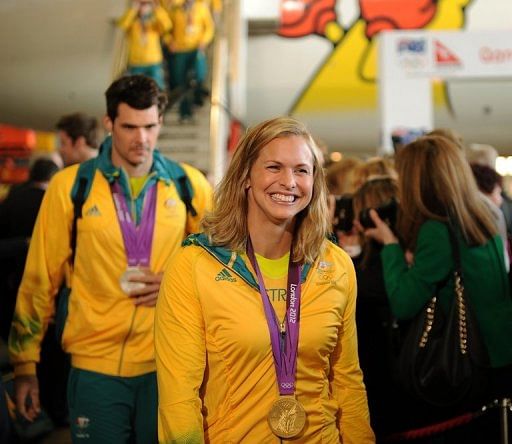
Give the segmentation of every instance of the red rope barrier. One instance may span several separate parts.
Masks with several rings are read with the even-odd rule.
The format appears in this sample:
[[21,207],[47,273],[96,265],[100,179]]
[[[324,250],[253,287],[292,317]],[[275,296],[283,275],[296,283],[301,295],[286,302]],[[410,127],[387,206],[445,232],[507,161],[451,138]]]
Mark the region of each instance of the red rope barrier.
[[385,443],[391,443],[395,442],[413,440],[435,435],[460,426],[467,424],[483,414],[493,407],[497,407],[497,401],[494,402],[482,407],[481,409],[475,412],[463,414],[448,420],[420,428],[402,432],[392,434],[384,438],[382,442]]

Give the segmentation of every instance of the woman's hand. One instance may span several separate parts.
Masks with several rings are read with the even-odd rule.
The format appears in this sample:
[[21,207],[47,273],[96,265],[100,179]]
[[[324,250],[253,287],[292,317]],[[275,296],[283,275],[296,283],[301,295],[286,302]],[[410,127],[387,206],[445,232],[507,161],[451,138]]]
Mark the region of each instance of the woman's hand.
[[412,266],[414,263],[414,254],[412,251],[408,250],[406,250],[405,253],[405,259],[408,265],[408,266]]
[[377,241],[385,245],[396,243],[398,243],[398,240],[388,225],[379,217],[377,212],[372,208],[369,213],[371,218],[375,224],[375,228],[369,228],[364,231],[364,235]]

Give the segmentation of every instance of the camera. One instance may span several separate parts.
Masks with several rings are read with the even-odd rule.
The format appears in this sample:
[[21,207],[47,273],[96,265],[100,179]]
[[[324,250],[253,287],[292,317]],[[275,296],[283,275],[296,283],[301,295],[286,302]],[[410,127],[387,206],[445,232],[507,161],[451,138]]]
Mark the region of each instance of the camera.
[[335,222],[334,227],[336,231],[351,232],[353,225],[354,214],[353,209],[353,201],[352,196],[348,195],[338,196],[335,199]]
[[[387,204],[372,209],[374,209],[382,220],[393,230],[394,230],[396,222],[398,207],[397,201],[393,199]],[[362,226],[366,229],[371,228],[375,228],[375,225],[369,213],[372,208],[365,208],[360,212],[359,217],[359,221]]]

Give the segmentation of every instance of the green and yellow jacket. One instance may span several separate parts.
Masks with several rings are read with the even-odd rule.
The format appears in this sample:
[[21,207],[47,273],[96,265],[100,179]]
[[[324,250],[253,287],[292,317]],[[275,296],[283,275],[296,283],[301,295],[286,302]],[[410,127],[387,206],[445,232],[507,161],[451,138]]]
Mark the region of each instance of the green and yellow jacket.
[[158,151],[154,151],[152,169],[140,193],[135,197],[131,196],[129,181],[124,171],[112,165],[110,146],[105,146],[97,160],[97,167],[90,191],[82,209],[82,218],[78,219],[76,252],[73,272],[69,264],[71,255],[70,236],[73,218],[73,207],[71,192],[77,173],[78,165],[68,167],[54,176],[44,197],[33,233],[23,278],[19,290],[14,318],[9,340],[10,355],[16,374],[35,374],[35,364],[39,361],[40,345],[48,324],[54,315],[55,299],[64,279],[71,290],[62,341],[63,347],[71,356],[73,366],[110,375],[135,376],[155,370],[153,337],[154,307],[136,306],[130,297],[121,290],[119,279],[127,267],[125,250],[110,187],[111,182],[118,181],[130,202],[134,216],[138,221],[148,186],[156,183],[157,190],[155,223],[150,268],[155,273],[162,272],[187,235],[197,231],[202,217],[211,204],[211,187],[201,173],[193,167],[182,165],[194,190],[192,202],[198,214],[194,217],[187,213],[184,205]]
[[[269,333],[257,282],[245,257],[223,248],[211,246],[204,234],[188,237],[183,249],[174,257],[164,275],[156,311],[155,334],[159,396],[159,442],[164,443],[280,443],[267,424],[267,414],[279,396]],[[356,293],[355,272],[350,258],[338,246],[326,241],[322,252],[314,263],[302,268],[302,278],[296,392],[296,397],[307,413],[306,430],[293,442],[308,443],[370,444],[375,440],[370,426],[366,394],[358,359],[355,317]]]
[[190,10],[186,10],[181,6],[174,5],[169,7],[169,15],[173,24],[172,30],[164,40],[169,44],[172,43],[173,52],[186,52],[196,50],[201,46],[207,46],[212,40],[214,36],[215,26],[208,6],[201,1],[195,1]]
[[147,23],[143,24],[138,16],[138,9],[133,7],[127,10],[118,22],[118,26],[126,32],[128,48],[128,65],[133,66],[140,66],[158,64],[162,62],[163,56],[161,46],[161,39],[172,30],[172,23],[167,12],[164,8],[157,6],[153,12],[153,16],[149,19]]

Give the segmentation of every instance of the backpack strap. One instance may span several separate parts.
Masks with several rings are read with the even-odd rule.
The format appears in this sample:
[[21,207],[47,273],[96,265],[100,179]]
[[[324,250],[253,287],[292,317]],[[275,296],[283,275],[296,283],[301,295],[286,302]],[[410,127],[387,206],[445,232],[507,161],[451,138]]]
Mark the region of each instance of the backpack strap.
[[180,197],[184,204],[188,213],[190,213],[193,217],[197,216],[197,212],[192,204],[192,197],[190,191],[191,187],[189,179],[187,175],[178,178],[178,186],[177,186]]
[[[94,158],[80,164],[71,193],[74,213],[71,232],[70,245],[72,252],[70,260],[73,266],[76,253],[77,233],[77,220],[82,217],[82,208],[89,194],[97,167],[97,158]],[[180,164],[163,157],[165,168],[170,178],[176,186],[178,193],[186,208],[187,212],[193,217],[197,215],[197,212],[192,204],[193,193],[193,189],[189,179],[184,169]]]
[[77,220],[82,217],[82,208],[89,194],[94,177],[97,165],[96,158],[94,158],[80,164],[71,192],[71,199],[73,203],[73,219],[71,232],[70,245],[72,253],[70,259],[71,265],[75,264],[74,263],[76,253],[77,231]]

